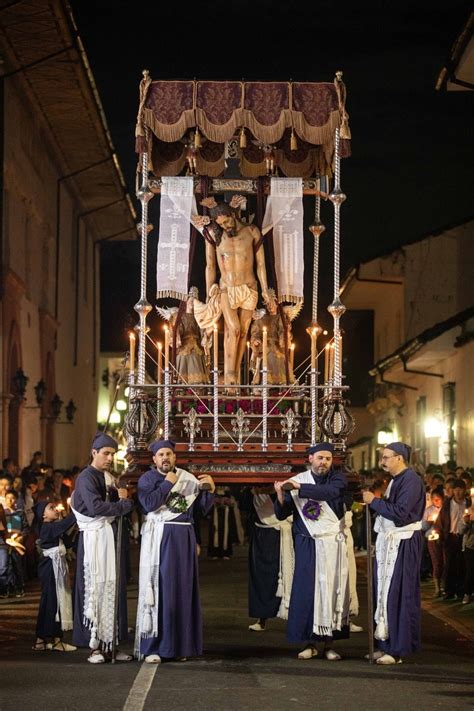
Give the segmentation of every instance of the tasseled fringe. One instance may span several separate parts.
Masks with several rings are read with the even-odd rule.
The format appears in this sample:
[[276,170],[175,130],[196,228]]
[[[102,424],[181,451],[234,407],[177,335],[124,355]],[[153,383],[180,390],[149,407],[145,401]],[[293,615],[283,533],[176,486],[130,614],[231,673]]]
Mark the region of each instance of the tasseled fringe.
[[243,128],[242,126],[240,133],[239,145],[241,149],[246,148],[247,146],[247,139],[244,126]]
[[378,623],[375,630],[374,635],[374,636],[377,640],[384,641],[388,638],[388,628],[386,624],[384,619],[381,619]]
[[291,131],[290,143],[290,147],[291,151],[296,151],[298,148],[298,144],[296,136],[293,127]]
[[277,589],[275,595],[277,597],[278,597],[282,598],[283,594],[283,582],[281,573],[280,571],[278,578],[278,582]]
[[202,145],[201,135],[200,134],[199,129],[197,126],[196,129],[194,137],[194,147],[196,148],[200,148]]
[[143,618],[142,632],[144,636],[148,635],[152,630],[152,618],[150,610],[147,610],[144,615]]
[[151,583],[152,582],[149,582],[146,589],[145,602],[146,605],[153,606],[155,602],[153,587]]
[[173,298],[182,301],[186,301],[188,297],[187,293],[170,290],[162,290],[157,292],[156,299],[167,298]]

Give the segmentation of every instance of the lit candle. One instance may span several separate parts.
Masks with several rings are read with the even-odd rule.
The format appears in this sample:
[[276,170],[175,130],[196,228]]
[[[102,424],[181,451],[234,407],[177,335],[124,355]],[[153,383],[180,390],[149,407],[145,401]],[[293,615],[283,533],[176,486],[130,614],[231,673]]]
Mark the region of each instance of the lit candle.
[[217,325],[218,324],[214,323],[213,328],[213,364],[214,370],[218,371],[218,330]]
[[157,342],[157,384],[160,385],[162,380],[161,376],[162,366],[162,344],[161,342]]
[[170,337],[168,326],[164,326],[165,337],[164,352],[164,359],[165,371],[169,370],[169,352],[170,340],[169,335]]
[[473,486],[470,490],[471,502],[471,506],[474,506],[474,488]]
[[315,370],[316,368],[316,332],[317,334],[316,328],[312,328],[311,331],[311,370]]
[[267,369],[268,367],[268,337],[267,328],[265,325],[263,328],[263,336],[262,353],[263,369]]
[[293,341],[290,346],[290,373],[291,375],[294,371],[294,358],[295,348],[295,344]]
[[325,354],[324,375],[324,382],[327,383],[329,379],[329,358],[330,344],[326,344],[325,349]]
[[129,371],[132,372],[134,371],[135,361],[135,335],[132,331],[129,334],[130,343],[129,350]]
[[251,341],[247,340],[246,345],[246,385],[250,384],[250,342]]

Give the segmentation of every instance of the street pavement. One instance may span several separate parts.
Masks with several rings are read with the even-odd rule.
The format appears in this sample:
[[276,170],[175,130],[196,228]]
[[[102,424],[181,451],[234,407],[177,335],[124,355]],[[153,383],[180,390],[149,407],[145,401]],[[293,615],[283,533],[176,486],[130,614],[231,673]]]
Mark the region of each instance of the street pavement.
[[[367,633],[357,633],[336,646],[345,659],[333,663],[318,657],[308,661],[296,660],[296,647],[285,642],[285,623],[280,620],[269,620],[266,632],[248,632],[247,601],[247,548],[236,547],[232,561],[212,561],[205,557],[205,548],[201,558],[201,589],[204,617],[205,652],[202,659],[188,662],[167,662],[157,667],[135,662],[92,666],[86,662],[87,650],[71,653],[31,651],[39,594],[38,584],[31,584],[25,598],[0,600],[0,711],[21,711],[33,708],[53,708],[57,711],[116,711],[212,709],[219,711],[247,710],[277,711],[305,707],[317,709],[357,710],[374,709],[474,709],[473,667],[474,649],[474,604],[432,601],[432,583],[423,583],[424,608],[422,628],[423,648],[421,652],[405,659],[403,664],[391,667],[372,666],[363,658],[368,649]],[[356,621],[366,627],[366,582],[364,572],[365,557],[358,557],[361,612]],[[133,583],[129,588],[130,625],[134,626],[137,586]]]

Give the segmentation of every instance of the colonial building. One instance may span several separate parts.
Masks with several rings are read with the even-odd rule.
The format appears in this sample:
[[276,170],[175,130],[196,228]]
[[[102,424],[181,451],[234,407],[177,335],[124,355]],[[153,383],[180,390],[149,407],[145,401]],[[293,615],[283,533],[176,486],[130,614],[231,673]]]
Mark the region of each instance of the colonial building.
[[366,310],[373,314],[374,364],[369,373],[375,378],[368,408],[374,419],[372,432],[359,432],[352,444],[353,465],[356,469],[375,465],[377,448],[390,441],[401,439],[413,447],[416,461],[424,465],[454,460],[465,466],[474,465],[474,292],[472,284],[474,269],[474,221],[470,220],[424,237],[393,252],[357,266],[347,275],[342,288],[344,302],[349,310]]
[[0,88],[0,114],[3,134],[0,150],[2,184],[1,197],[0,334],[1,407],[0,450],[3,457],[9,456],[24,467],[35,450],[43,451],[43,460],[60,468],[84,462],[96,426],[99,340],[99,242],[110,239],[131,238],[136,234],[134,212],[115,153],[94,80],[67,2],[33,0],[0,7],[0,47],[2,74]]

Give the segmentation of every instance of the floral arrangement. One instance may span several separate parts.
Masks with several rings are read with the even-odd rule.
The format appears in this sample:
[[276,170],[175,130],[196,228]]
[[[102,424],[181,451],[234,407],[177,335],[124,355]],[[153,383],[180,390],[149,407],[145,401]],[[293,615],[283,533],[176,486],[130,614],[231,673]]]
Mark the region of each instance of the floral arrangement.
[[319,519],[321,515],[322,511],[321,510],[321,506],[319,502],[311,499],[309,499],[303,507],[303,514],[308,520],[315,521]]
[[174,491],[168,498],[166,504],[168,509],[174,513],[183,513],[187,511],[188,507],[185,496],[182,495]]
[[[220,414],[234,415],[240,407],[245,414],[251,414],[262,415],[263,411],[263,403],[261,399],[254,399],[253,401],[248,399],[232,400],[228,400],[218,399],[218,410]],[[197,400],[191,390],[185,393],[194,397],[182,399],[182,414],[188,414],[191,408],[194,408],[199,415],[212,414],[212,400],[205,398]],[[284,414],[291,408],[292,403],[286,400],[283,400],[277,404],[268,403],[268,414],[275,416]],[[173,397],[172,404],[172,411],[175,415],[178,410],[178,399]]]

